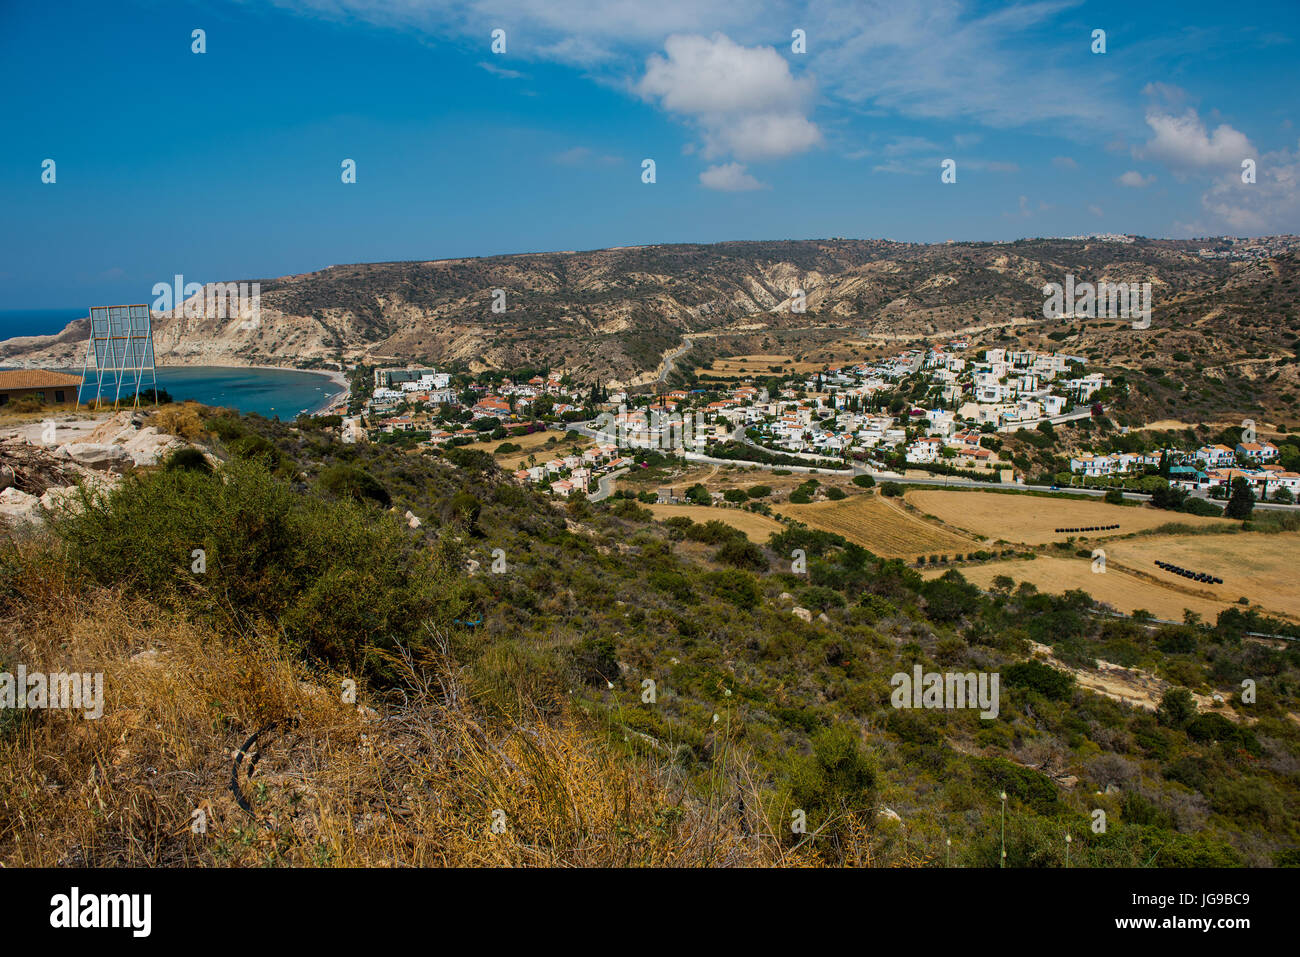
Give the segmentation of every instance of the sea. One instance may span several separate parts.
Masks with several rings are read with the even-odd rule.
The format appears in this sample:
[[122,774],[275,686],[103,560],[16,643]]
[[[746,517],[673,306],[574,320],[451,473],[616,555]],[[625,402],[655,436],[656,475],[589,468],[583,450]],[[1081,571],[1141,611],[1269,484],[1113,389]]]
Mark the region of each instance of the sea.
[[[316,412],[341,390],[339,384],[325,374],[293,370],[188,366],[159,366],[156,370],[157,385],[178,401],[190,399],[212,406],[235,408],[242,412],[256,413],[268,418],[293,419],[301,412]],[[0,310],[0,339],[18,336],[52,334],[59,332],[70,322],[88,315],[87,309],[45,310]],[[88,375],[88,390],[82,393],[83,400],[95,390],[94,371]],[[79,368],[57,370],[80,375],[83,369]],[[104,389],[112,389],[111,379],[105,379]],[[151,384],[146,373],[143,386]]]

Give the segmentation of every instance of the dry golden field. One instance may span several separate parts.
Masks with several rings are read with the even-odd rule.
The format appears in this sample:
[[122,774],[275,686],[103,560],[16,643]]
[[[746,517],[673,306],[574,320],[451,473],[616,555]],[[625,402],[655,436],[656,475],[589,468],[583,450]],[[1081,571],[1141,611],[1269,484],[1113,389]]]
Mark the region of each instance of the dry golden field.
[[814,372],[823,368],[821,364],[809,362],[795,362],[793,356],[774,354],[755,354],[715,359],[708,369],[701,372],[705,375],[732,376],[766,375],[771,373],[772,366],[779,367],[781,372]]
[[650,505],[649,507],[657,521],[683,515],[700,524],[713,520],[721,521],[741,531],[752,541],[758,544],[765,544],[772,533],[784,530],[784,525],[774,519],[751,512],[733,508],[720,508],[696,505]]
[[782,505],[777,511],[815,528],[838,534],[884,558],[914,558],[920,555],[966,553],[975,549],[979,543],[934,525],[908,513],[879,496],[858,494],[838,501],[829,501],[803,505]]
[[[505,439],[470,443],[462,447],[469,449],[481,450],[495,455],[497,448],[506,443],[518,444],[523,450],[496,457],[497,465],[506,470],[516,470],[522,467],[530,455],[536,455],[539,464],[551,458],[570,454],[571,448],[585,449],[594,443],[584,435],[572,440],[565,439],[565,433],[552,430],[547,430],[520,437],[509,437]],[[552,438],[556,441],[548,448],[547,442]]]
[[1236,524],[1226,519],[1177,513],[1145,507],[1112,505],[1099,500],[1082,501],[1043,495],[1015,494],[986,491],[944,490],[927,490],[906,491],[904,499],[921,511],[953,526],[987,538],[989,542],[1000,541],[1038,545],[1066,539],[1069,535],[1053,531],[1059,527],[1081,527],[1119,524],[1119,529],[1107,532],[1082,533],[1089,538],[1097,539],[1122,535],[1174,523],[1192,526],[1230,526]]
[[[1106,547],[1108,562],[1106,573],[1093,573],[1091,560],[1083,557],[1040,556],[1034,560],[1020,559],[959,568],[960,573],[974,584],[987,589],[996,576],[1005,575],[1018,583],[1029,582],[1043,592],[1058,594],[1078,589],[1126,614],[1142,608],[1163,619],[1182,620],[1184,609],[1191,609],[1210,622],[1239,596],[1234,590],[1227,601],[1204,597],[1203,592],[1223,591],[1227,587],[1200,585],[1170,574],[1168,585],[1135,576],[1111,565],[1111,549]],[[947,569],[928,569],[922,574],[928,578],[940,576]],[[1175,583],[1182,583],[1188,590],[1183,592]]]
[[1162,581],[1187,582],[1183,578],[1154,566],[1155,560],[1163,560],[1193,571],[1205,572],[1223,578],[1224,585],[1189,585],[1220,595],[1230,603],[1242,596],[1274,613],[1300,619],[1300,591],[1297,587],[1297,568],[1300,564],[1300,532],[1264,533],[1245,532],[1236,534],[1169,536],[1145,536],[1106,545],[1108,562],[1151,575]]

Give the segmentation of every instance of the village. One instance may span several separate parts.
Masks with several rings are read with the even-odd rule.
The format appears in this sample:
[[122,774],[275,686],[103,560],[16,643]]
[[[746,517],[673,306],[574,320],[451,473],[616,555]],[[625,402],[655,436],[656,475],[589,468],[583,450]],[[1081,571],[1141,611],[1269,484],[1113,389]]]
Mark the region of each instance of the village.
[[[1025,430],[1041,430],[1102,415],[1113,382],[1098,372],[1087,372],[1085,358],[1060,352],[998,348],[972,350],[968,340],[958,339],[877,359],[756,381],[752,379],[634,394],[574,382],[555,370],[516,380],[503,375],[477,376],[428,368],[374,369],[374,388],[358,414],[343,418],[344,441],[393,441],[426,450],[498,440],[497,454],[523,452],[511,442],[545,430],[559,435],[511,463],[515,479],[565,498],[575,493],[599,494],[603,476],[636,465],[638,449],[693,458],[714,455],[752,464],[845,468],[887,476],[909,471],[1023,485],[1029,477],[999,455],[1003,436]],[[1293,501],[1300,488],[1300,475],[1281,466],[1278,447],[1247,434],[1239,444],[1131,452],[1074,451],[1069,458],[1069,485],[1107,487],[1158,471],[1170,484],[1208,497],[1225,498],[1235,478],[1245,478],[1258,500]],[[583,439],[563,450],[562,436]]]

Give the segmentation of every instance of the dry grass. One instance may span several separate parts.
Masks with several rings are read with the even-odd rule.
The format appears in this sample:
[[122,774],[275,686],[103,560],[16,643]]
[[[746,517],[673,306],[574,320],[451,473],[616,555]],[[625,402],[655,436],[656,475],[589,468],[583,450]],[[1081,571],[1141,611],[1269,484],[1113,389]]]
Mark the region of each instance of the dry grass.
[[713,520],[720,521],[742,532],[752,541],[758,544],[766,543],[772,533],[784,531],[785,525],[769,517],[740,509],[690,505],[648,505],[656,520],[685,516],[700,524]]
[[823,368],[822,364],[811,362],[797,362],[792,355],[772,354],[753,354],[715,359],[708,369],[701,371],[703,375],[713,375],[730,377],[743,376],[770,375],[772,366],[779,367],[782,373],[816,372]]
[[1117,563],[1140,572],[1181,583],[1186,580],[1154,567],[1155,560],[1163,560],[1191,570],[1206,572],[1224,578],[1224,585],[1190,585],[1195,588],[1207,589],[1231,602],[1243,596],[1272,613],[1300,620],[1300,592],[1296,587],[1296,570],[1300,563],[1300,532],[1284,532],[1273,534],[1251,532],[1220,535],[1155,535],[1123,540],[1107,546],[1108,563],[1112,566]]
[[[633,753],[618,730],[598,726],[572,706],[521,724],[476,709],[445,650],[421,661],[405,660],[406,687],[382,697],[358,688],[362,708],[341,701],[341,674],[308,673],[278,652],[274,634],[236,645],[222,643],[185,621],[113,593],[81,594],[52,573],[29,585],[18,613],[3,622],[0,663],[9,671],[20,661],[31,671],[103,672],[106,710],[98,720],[59,710],[0,712],[0,862],[7,866],[711,866],[816,863],[810,850],[783,846],[757,810],[738,812],[734,798],[715,801],[689,787],[666,757]],[[249,809],[242,808],[230,786],[236,755],[245,747],[236,781]],[[724,793],[750,783],[737,760]],[[205,815],[206,832],[194,833],[195,811]],[[850,859],[870,859],[866,845],[852,849]]]
[[[1111,546],[1106,546],[1107,568],[1106,573],[1093,573],[1091,559],[1081,557],[1040,556],[1032,560],[1023,559],[972,566],[959,566],[959,570],[969,581],[987,589],[995,576],[1006,575],[1018,583],[1029,582],[1044,592],[1058,594],[1078,589],[1126,614],[1142,608],[1161,619],[1181,621],[1185,608],[1197,612],[1207,621],[1213,621],[1231,602],[1214,599],[1206,589],[1222,590],[1222,586],[1200,586],[1172,576],[1168,583],[1127,572],[1113,563]],[[937,577],[947,569],[927,569],[923,574],[927,577]]]
[[838,501],[828,501],[804,505],[782,504],[776,511],[818,529],[838,534],[884,558],[913,558],[923,555],[965,553],[975,550],[978,543],[941,528],[912,515],[880,496],[872,494],[857,494]]
[[162,406],[150,413],[148,418],[149,424],[155,426],[159,431],[175,435],[193,443],[207,435],[200,414],[201,406],[198,402],[188,401],[182,403]]
[[[508,453],[496,457],[497,465],[504,469],[513,471],[523,467],[530,455],[535,455],[538,465],[552,458],[568,455],[574,447],[582,451],[595,443],[590,438],[582,436],[572,440],[566,439],[564,432],[548,430],[519,437],[509,437],[505,439],[466,444],[464,448],[484,451],[494,455],[501,445],[509,443],[521,446],[521,451]],[[555,443],[548,448],[545,443],[553,439]]]
[[1054,531],[1059,527],[1084,527],[1117,524],[1121,527],[1115,531],[1088,533],[1087,537],[1097,539],[1154,528],[1174,521],[1194,526],[1231,526],[1231,520],[1170,512],[1151,508],[1114,505],[1099,500],[1085,501],[1047,496],[980,491],[924,489],[906,492],[905,499],[923,513],[931,515],[948,524],[988,539],[1035,545],[1065,540],[1069,536]]

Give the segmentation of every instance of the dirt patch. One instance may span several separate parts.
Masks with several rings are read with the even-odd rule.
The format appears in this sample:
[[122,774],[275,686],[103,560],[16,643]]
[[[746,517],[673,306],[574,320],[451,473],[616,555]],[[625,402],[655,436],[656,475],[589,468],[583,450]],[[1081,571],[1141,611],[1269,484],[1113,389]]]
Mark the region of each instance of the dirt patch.
[[739,509],[689,505],[650,505],[649,507],[657,520],[683,516],[702,524],[711,520],[721,521],[742,532],[752,541],[758,544],[765,544],[772,533],[783,531],[785,526],[780,522],[768,517]]

